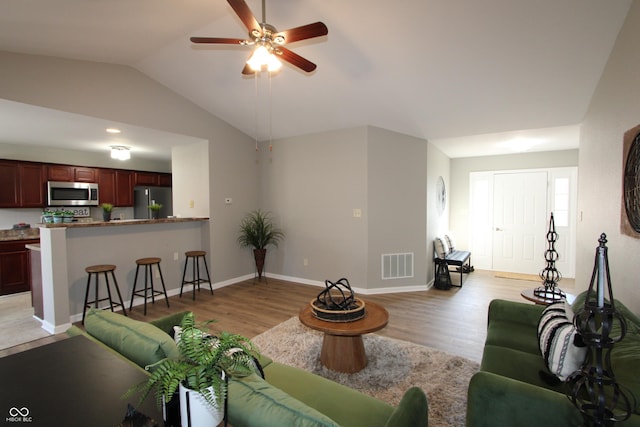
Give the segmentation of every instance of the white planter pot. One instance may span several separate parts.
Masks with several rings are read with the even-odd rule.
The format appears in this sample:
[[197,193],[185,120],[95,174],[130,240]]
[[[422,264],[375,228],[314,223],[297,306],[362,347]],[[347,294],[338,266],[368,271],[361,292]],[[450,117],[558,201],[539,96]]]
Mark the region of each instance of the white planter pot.
[[[179,389],[181,417],[181,421],[182,427],[208,427],[217,426],[223,420],[224,414],[224,402],[216,402],[215,406],[210,405],[201,393],[189,389],[180,384]],[[210,388],[212,394],[214,389]]]

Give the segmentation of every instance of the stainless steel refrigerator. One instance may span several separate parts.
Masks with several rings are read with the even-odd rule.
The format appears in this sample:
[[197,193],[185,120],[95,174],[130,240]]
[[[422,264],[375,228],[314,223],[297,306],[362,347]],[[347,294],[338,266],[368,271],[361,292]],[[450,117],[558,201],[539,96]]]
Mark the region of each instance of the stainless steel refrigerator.
[[134,215],[135,219],[151,219],[151,213],[147,206],[156,203],[162,205],[162,207],[159,212],[159,218],[164,218],[173,215],[172,202],[172,191],[170,187],[156,187],[138,186],[134,188]]

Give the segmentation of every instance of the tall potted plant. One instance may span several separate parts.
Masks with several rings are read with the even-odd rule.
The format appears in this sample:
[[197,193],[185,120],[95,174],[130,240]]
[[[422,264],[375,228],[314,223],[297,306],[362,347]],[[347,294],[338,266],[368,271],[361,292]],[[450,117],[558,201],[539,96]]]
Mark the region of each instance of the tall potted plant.
[[240,233],[238,239],[238,243],[245,248],[249,246],[253,247],[254,258],[259,279],[261,279],[264,267],[264,263],[266,255],[266,246],[270,245],[277,246],[280,240],[284,238],[284,232],[274,225],[270,212],[264,212],[260,210],[256,210],[247,214],[243,219],[240,225]]
[[194,314],[189,312],[183,318],[180,331],[176,332],[176,341],[181,356],[177,358],[167,358],[145,368],[152,372],[148,379],[129,389],[125,396],[140,392],[139,404],[154,390],[157,403],[159,407],[165,402],[170,402],[179,392],[180,398],[180,409],[182,424],[194,427],[205,426],[217,426],[224,417],[224,403],[227,396],[227,383],[224,376],[233,378],[247,376],[257,370],[253,355],[258,352],[250,340],[240,335],[222,332],[214,336],[203,330],[211,321],[196,324]]

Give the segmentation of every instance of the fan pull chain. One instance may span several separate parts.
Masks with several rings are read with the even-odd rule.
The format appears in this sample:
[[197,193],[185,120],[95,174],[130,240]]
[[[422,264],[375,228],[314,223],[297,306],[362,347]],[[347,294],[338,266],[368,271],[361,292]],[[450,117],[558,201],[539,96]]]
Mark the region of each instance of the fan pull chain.
[[258,129],[259,127],[258,122],[259,118],[258,109],[259,111],[258,104],[258,73],[254,71],[255,103],[255,152],[259,151],[258,142]]
[[268,75],[269,73],[269,104],[270,102],[269,109],[269,151],[271,152],[273,148],[272,143],[272,113],[273,109],[272,94],[272,74],[269,70]]

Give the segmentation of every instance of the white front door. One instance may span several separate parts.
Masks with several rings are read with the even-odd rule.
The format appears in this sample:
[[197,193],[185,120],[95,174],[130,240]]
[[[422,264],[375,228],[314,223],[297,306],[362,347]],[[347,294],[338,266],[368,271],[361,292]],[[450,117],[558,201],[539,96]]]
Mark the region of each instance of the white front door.
[[547,171],[537,171],[534,172],[498,173],[494,175],[493,200],[493,269],[499,271],[538,274],[544,266],[543,258],[546,242],[545,238],[548,219],[547,204]]

